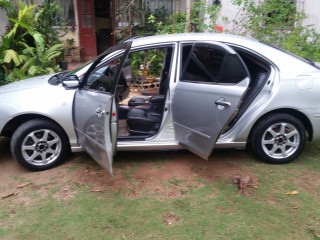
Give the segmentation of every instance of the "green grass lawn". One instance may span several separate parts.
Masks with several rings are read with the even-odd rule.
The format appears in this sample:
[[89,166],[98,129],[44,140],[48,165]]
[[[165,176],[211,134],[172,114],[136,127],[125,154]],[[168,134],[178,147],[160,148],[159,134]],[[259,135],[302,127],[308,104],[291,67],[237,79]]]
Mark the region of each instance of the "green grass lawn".
[[[90,176],[96,177],[93,172],[84,183],[76,179],[76,174],[90,168],[90,172],[101,171],[86,155],[81,155],[73,162],[65,167],[67,176],[73,176],[65,182],[53,178],[48,180],[43,186],[33,184],[25,187],[23,194],[0,199],[0,239],[167,239],[300,239],[320,239],[320,142],[306,145],[304,153],[294,163],[283,165],[271,165],[260,162],[249,152],[225,151],[214,153],[209,162],[215,162],[215,155],[221,162],[255,178],[259,183],[258,189],[250,189],[249,196],[237,194],[237,188],[230,177],[218,172],[211,178],[200,174],[209,171],[204,163],[198,169],[196,163],[186,166],[191,172],[190,176],[174,175],[174,171],[170,178],[158,183],[154,180],[155,186],[138,188],[141,185],[149,183],[141,180],[144,176],[139,175],[139,169],[147,164],[151,172],[147,181],[152,181],[152,173],[163,174],[169,171],[170,157],[181,156],[182,162],[184,157],[192,157],[192,153],[161,153],[154,159],[154,154],[147,154],[143,160],[135,154],[119,154],[115,161],[116,176],[111,181],[109,175],[102,178],[112,182],[115,186],[98,191],[92,191],[94,182],[90,182]],[[69,197],[57,197],[57,194],[64,191],[72,193]],[[170,189],[178,192],[172,195],[162,194]],[[127,184],[120,188],[116,186],[118,180]],[[285,194],[292,191],[299,191],[294,195]],[[132,194],[132,189],[139,190],[138,194]],[[22,201],[23,197],[28,200],[26,204]],[[26,182],[25,178],[19,182]]]

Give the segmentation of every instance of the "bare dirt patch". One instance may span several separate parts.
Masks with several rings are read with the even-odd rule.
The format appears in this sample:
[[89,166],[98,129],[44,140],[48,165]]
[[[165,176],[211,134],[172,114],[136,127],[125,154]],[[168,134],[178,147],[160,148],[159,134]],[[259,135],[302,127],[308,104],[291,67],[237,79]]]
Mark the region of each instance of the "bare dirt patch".
[[[98,170],[93,166],[85,165],[73,172],[74,180],[80,184],[90,186],[92,190],[99,191],[114,191],[121,192],[132,198],[138,197],[142,194],[157,196],[161,198],[180,198],[184,196],[185,191],[190,188],[195,188],[203,186],[202,181],[212,182],[220,178],[226,178],[232,181],[232,177],[237,174],[246,174],[241,167],[241,162],[244,157],[244,152],[233,150],[235,151],[220,151],[212,156],[208,161],[202,159],[187,151],[167,152],[143,152],[135,153],[131,152],[121,153],[115,158],[114,177],[111,177],[108,173],[103,170]],[[135,159],[131,158],[133,154]]]
[[299,179],[299,186],[303,189],[314,195],[319,195],[320,193],[320,186],[319,188],[320,182],[320,173],[315,171],[304,171],[306,172],[302,172],[302,176],[299,176],[298,181]]
[[169,226],[174,224],[180,221],[180,217],[175,215],[174,213],[168,212],[164,214],[163,215],[163,222],[167,225]]
[[32,172],[25,169],[18,164],[11,156],[10,151],[9,139],[4,138],[0,138],[0,167],[1,171],[0,178],[0,201],[7,198],[11,201],[16,201],[18,204],[27,205],[32,203],[32,199],[30,198],[30,194],[37,194],[37,197],[45,196],[50,193],[55,186],[59,186],[59,188],[64,189],[64,185],[68,186],[72,180],[72,177],[67,173],[70,171],[69,168],[72,164],[72,162],[68,161],[64,164],[56,168],[50,170],[39,172]]
[[24,169],[17,162],[13,160],[9,150],[9,143],[8,139],[0,138],[0,168],[2,172],[0,175],[0,187],[1,197],[13,198],[21,204],[30,204],[31,199],[28,197],[31,191],[37,194],[41,197],[50,194],[59,199],[66,199],[72,197],[74,193],[73,185],[78,184],[88,187],[89,191],[94,192],[99,192],[114,191],[123,193],[130,198],[135,198],[143,194],[148,194],[162,198],[180,198],[184,196],[185,191],[189,188],[197,188],[203,185],[202,181],[212,182],[220,178],[228,178],[231,182],[234,175],[240,174],[244,175],[248,173],[242,170],[241,165],[245,155],[242,151],[232,150],[215,152],[208,161],[202,159],[187,151],[167,152],[120,152],[116,157],[114,163],[114,177],[110,176],[109,173],[99,167],[90,157],[85,154],[77,154],[73,155],[63,164],[53,169],[40,172],[32,172]]

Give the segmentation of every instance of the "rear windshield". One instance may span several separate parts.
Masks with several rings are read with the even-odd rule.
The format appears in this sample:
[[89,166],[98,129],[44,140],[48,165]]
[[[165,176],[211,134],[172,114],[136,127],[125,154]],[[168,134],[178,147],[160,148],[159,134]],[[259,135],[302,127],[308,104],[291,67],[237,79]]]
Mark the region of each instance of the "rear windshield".
[[265,44],[276,49],[286,53],[298,59],[315,67],[319,69],[320,69],[320,66],[311,59],[309,58],[303,58],[295,54],[280,47],[279,46],[268,43],[262,42]]

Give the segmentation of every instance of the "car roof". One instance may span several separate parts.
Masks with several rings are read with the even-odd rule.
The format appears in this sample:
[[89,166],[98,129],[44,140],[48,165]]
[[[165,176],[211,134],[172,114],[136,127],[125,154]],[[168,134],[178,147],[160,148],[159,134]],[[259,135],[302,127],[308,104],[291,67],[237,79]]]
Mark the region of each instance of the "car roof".
[[175,34],[171,34],[157,35],[150,36],[131,39],[133,43],[132,42],[132,47],[147,45],[152,43],[153,44],[158,44],[171,42],[175,42],[182,41],[180,42],[191,41],[215,41],[233,43],[242,45],[245,41],[246,43],[251,42],[255,42],[255,43],[259,42],[258,40],[238,35],[227,34],[217,33],[179,33]]
[[317,71],[317,69],[304,61],[276,48],[263,43],[253,38],[238,35],[219,33],[180,33],[176,34],[171,34],[157,35],[130,39],[127,41],[132,41],[132,48],[146,46],[152,44],[171,43],[176,42],[199,41],[215,41],[235,45],[249,49],[254,52],[258,54],[263,56],[273,63],[281,70],[288,72],[315,71]]

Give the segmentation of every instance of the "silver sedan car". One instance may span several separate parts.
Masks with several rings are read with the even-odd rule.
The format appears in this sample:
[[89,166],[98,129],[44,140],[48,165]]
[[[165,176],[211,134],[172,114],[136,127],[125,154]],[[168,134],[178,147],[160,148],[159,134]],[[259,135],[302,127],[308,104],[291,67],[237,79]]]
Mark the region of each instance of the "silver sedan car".
[[295,159],[302,151],[307,140],[320,140],[320,67],[309,60],[302,59],[276,47],[264,44],[256,40],[232,35],[203,33],[163,35],[131,39],[109,49],[94,60],[72,71],[38,77],[10,84],[0,87],[0,135],[11,137],[11,150],[14,157],[21,165],[32,170],[41,170],[48,169],[60,163],[70,151],[85,151],[103,167],[112,172],[112,162],[115,151],[152,150],[168,150],[185,148],[206,159],[216,148],[245,148],[249,143],[258,157],[269,163],[288,163]]

